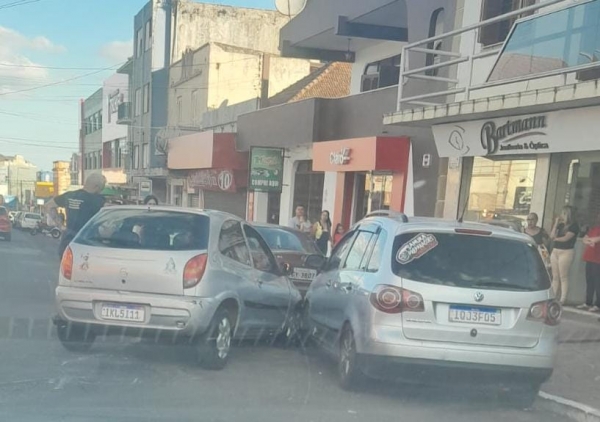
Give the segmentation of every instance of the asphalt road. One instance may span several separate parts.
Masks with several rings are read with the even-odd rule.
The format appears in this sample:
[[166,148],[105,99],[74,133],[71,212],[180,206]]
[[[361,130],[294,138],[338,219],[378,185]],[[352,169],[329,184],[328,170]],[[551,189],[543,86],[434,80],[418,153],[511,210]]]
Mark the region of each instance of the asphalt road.
[[319,421],[445,421],[538,421],[551,422],[565,419],[538,409],[527,411],[515,410],[488,396],[454,390],[410,387],[374,382],[358,393],[346,393],[337,386],[331,363],[314,351],[288,350],[262,345],[243,344],[234,349],[229,366],[225,370],[217,372],[203,371],[195,366],[191,349],[116,338],[100,339],[89,354],[69,353],[59,344],[49,320],[53,313],[53,292],[58,271],[57,241],[40,235],[33,237],[26,233],[14,231],[12,243],[0,242],[0,420],[21,421],[188,421]]

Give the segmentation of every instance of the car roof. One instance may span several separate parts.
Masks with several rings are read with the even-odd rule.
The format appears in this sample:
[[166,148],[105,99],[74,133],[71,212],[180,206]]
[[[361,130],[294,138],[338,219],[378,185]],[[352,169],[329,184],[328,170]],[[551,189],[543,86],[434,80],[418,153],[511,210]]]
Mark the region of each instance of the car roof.
[[240,221],[243,221],[243,219],[235,215],[226,212],[215,210],[180,207],[176,206],[160,205],[156,206],[152,205],[151,206],[145,205],[111,205],[103,208],[103,210],[112,210],[117,209],[121,210],[146,211],[150,210],[155,211],[165,211],[190,214],[203,215],[214,218],[225,220],[232,219]]
[[475,230],[491,232],[491,236],[521,241],[531,243],[533,239],[529,236],[511,229],[489,224],[476,222],[460,222],[455,220],[427,217],[409,217],[406,223],[399,217],[393,216],[389,217],[383,216],[366,217],[356,224],[361,225],[371,223],[375,223],[391,232],[395,232],[400,235],[403,232],[431,231],[440,232],[453,232],[457,229],[470,230]]

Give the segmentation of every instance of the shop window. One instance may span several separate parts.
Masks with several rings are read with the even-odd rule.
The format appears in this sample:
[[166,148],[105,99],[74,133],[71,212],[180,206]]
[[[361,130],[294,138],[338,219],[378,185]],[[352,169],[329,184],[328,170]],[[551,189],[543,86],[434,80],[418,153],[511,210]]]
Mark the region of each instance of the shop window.
[[364,174],[357,174],[356,195],[356,205],[354,221],[359,221],[366,215],[371,212],[381,210],[389,210],[391,203],[392,183],[393,177],[389,174]]
[[[444,8],[439,8],[433,12],[430,22],[428,37],[433,37],[444,33],[444,21],[445,17]],[[426,59],[426,66],[429,66],[440,63],[440,56],[435,54],[427,54]],[[442,49],[442,40],[438,40],[428,44],[427,49],[438,51]],[[438,69],[429,69],[424,73],[429,76],[438,76]]]
[[[483,4],[481,21],[483,21],[535,4],[537,0],[484,0]],[[480,29],[479,38],[479,42],[485,46],[489,46],[503,42],[508,35],[513,25],[518,18],[527,15],[523,15],[510,18],[484,27]]]
[[[526,216],[530,213],[536,167],[536,159],[497,160],[493,160],[482,157],[474,157],[472,171],[468,182],[469,192],[467,208],[464,212],[464,220],[479,221],[514,229],[520,231],[526,220]],[[462,214],[462,209],[458,211]]]
[[[312,223],[318,220],[322,210],[324,182],[324,172],[314,172],[312,169],[312,160],[298,161],[294,187],[294,205],[292,213],[297,205],[304,205],[308,218]],[[290,216],[284,219],[286,221],[293,216]]]
[[396,56],[379,61],[368,64],[362,77],[361,88],[361,92],[365,92],[394,85],[398,85],[400,74],[400,61],[401,55]]

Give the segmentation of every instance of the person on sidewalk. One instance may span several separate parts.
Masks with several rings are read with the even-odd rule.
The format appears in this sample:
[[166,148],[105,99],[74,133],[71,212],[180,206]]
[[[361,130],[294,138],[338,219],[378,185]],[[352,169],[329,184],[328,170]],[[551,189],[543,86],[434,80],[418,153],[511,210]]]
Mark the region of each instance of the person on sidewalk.
[[325,256],[327,256],[329,251],[329,246],[331,238],[331,234],[332,224],[330,219],[330,215],[328,211],[322,211],[320,220],[316,222],[312,229],[312,234],[315,239],[316,243],[318,247]]
[[574,249],[578,234],[580,229],[578,224],[575,220],[575,213],[573,207],[569,206],[565,206],[562,210],[561,214],[555,221],[551,234],[551,238],[553,242],[553,250],[551,256],[552,278],[552,287],[556,296],[559,300],[561,304],[564,304],[567,298],[569,283],[569,274],[574,256]]
[[94,173],[86,179],[83,189],[65,193],[56,197],[48,202],[45,207],[47,213],[54,213],[58,207],[66,208],[67,225],[61,239],[58,252],[61,258],[68,245],[81,229],[104,205],[105,201],[104,197],[100,193],[104,190],[106,183],[106,178],[102,175],[98,173]]
[[306,217],[305,207],[301,205],[297,205],[295,212],[295,216],[288,221],[288,227],[304,232],[310,232],[312,227],[310,221]]
[[344,226],[340,223],[339,222],[336,226],[335,232],[333,236],[332,243],[333,246],[337,245],[342,239],[345,233],[344,228]]
[[539,216],[535,213],[530,213],[527,217],[527,225],[524,230],[524,233],[530,236],[535,242],[538,248],[538,250],[545,264],[546,268],[550,270],[551,266],[550,259],[550,255],[548,251],[548,245],[550,241],[550,237],[546,231],[541,227],[538,226]]
[[590,228],[583,241],[586,246],[583,256],[583,260],[586,264],[586,302],[578,307],[578,309],[588,310],[592,312],[600,312],[600,245],[597,244],[600,243],[600,212],[596,217],[596,225]]

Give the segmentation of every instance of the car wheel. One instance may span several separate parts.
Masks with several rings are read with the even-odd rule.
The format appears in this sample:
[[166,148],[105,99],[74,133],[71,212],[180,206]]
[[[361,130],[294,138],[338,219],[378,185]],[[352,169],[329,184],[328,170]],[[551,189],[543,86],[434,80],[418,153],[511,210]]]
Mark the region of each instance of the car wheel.
[[69,324],[66,322],[62,321],[57,323],[57,334],[60,341],[64,348],[70,351],[82,353],[88,352],[91,348],[96,338],[96,334],[83,325]]
[[198,350],[198,359],[200,366],[206,369],[215,370],[223,369],[226,365],[229,358],[233,334],[233,326],[232,319],[228,310],[224,308],[220,308],[215,314],[207,332],[199,341]]
[[51,238],[58,239],[61,237],[61,231],[57,229],[55,229],[51,231],[51,235],[53,237]]
[[348,324],[344,328],[340,337],[339,346],[338,369],[338,377],[341,387],[346,390],[352,390],[357,388],[362,380],[363,376],[357,362],[357,358],[356,345],[353,332]]

